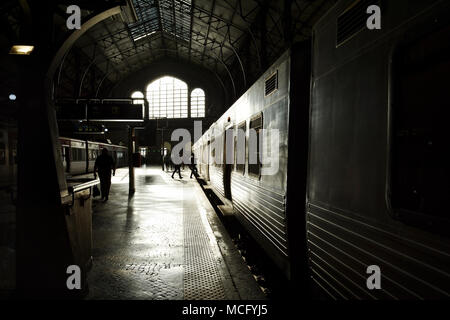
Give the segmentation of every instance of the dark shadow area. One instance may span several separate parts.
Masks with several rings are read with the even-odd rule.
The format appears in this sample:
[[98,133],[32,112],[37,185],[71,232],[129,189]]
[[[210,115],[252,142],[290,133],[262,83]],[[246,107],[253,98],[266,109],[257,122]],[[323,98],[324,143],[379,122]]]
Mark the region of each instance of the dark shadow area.
[[15,281],[16,265],[16,216],[14,203],[15,201],[15,197],[13,193],[12,187],[0,188],[0,199],[1,203],[0,208],[0,299],[7,299],[13,297],[16,285]]
[[[224,204],[217,195],[210,189],[203,189],[218,216],[231,238],[235,246],[238,250],[247,266],[260,287],[268,299],[273,300],[280,301],[292,298],[295,288],[291,288],[288,280],[284,277],[282,273],[260,246],[242,226],[235,216],[231,215],[224,216],[217,206]],[[198,179],[201,186],[206,185],[202,179]]]

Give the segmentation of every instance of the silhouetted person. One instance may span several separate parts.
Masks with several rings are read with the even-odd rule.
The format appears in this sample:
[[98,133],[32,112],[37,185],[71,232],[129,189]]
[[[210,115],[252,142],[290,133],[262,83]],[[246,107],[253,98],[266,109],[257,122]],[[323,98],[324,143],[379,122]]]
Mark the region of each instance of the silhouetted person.
[[181,165],[182,164],[174,164],[174,170],[172,174],[172,178],[174,178],[174,174],[177,172],[178,172],[179,178],[182,179],[181,172],[180,173]]
[[[174,170],[172,174],[172,178],[174,178],[174,174],[177,172],[178,172],[179,178],[182,179],[181,172],[180,173],[181,166],[181,162],[180,164],[176,164],[173,160],[172,158],[173,156],[171,153],[170,158],[171,162],[174,168]],[[182,150],[179,154],[180,159],[182,156]]]
[[165,169],[166,172],[169,171],[170,161],[171,163],[170,157],[169,155],[165,155],[163,161],[164,161]]
[[95,179],[97,170],[99,175],[100,180],[102,200],[107,201],[108,199],[111,183],[111,171],[113,176],[115,175],[115,163],[113,158],[108,154],[108,150],[105,148],[102,149],[102,154],[96,159],[94,167],[94,177]]
[[196,177],[198,174],[198,172],[195,161],[195,157],[193,153],[191,155],[191,165],[190,163],[191,173],[190,177],[192,180],[192,175],[194,175]]

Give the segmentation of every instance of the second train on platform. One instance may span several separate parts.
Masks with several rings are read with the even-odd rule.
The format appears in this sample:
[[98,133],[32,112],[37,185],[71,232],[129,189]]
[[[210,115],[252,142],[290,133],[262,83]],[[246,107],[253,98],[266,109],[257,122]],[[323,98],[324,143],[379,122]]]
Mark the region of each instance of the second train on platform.
[[93,171],[96,158],[100,155],[103,148],[106,148],[114,160],[117,168],[127,166],[128,164],[128,148],[123,146],[109,144],[105,143],[88,141],[75,139],[71,138],[61,137],[59,139],[62,149],[63,166],[66,173],[72,175],[77,175],[94,172]]

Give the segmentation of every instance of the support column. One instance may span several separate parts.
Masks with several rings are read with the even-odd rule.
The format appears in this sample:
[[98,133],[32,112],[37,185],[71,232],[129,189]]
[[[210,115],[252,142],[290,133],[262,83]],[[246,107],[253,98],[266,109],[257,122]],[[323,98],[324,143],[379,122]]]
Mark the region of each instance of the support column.
[[45,76],[51,57],[53,26],[53,13],[56,7],[50,2],[31,2],[32,23],[27,30],[36,47],[34,52],[29,56],[15,56],[20,67],[20,86],[19,95],[20,99],[18,149],[18,191],[16,225],[16,287],[18,297],[33,298],[63,297],[80,293],[78,290],[70,291],[67,287],[67,268],[71,265],[79,265],[84,270],[72,250],[70,235],[66,218],[70,210],[62,204],[64,197],[68,194],[61,157],[61,150],[57,142],[58,132],[55,111],[46,104]]
[[129,175],[129,195],[130,195],[134,194],[135,190],[135,186],[134,165],[133,161],[134,151],[134,147],[135,131],[133,127],[129,126],[128,129],[128,155]]

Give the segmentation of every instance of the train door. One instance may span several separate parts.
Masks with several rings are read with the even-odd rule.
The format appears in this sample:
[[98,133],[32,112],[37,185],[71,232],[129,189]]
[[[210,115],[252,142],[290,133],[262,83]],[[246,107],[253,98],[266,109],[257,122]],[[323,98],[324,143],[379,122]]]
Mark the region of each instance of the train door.
[[234,158],[234,150],[233,145],[234,141],[233,132],[233,127],[229,127],[225,129],[224,139],[223,168],[224,168],[223,175],[225,197],[230,200],[232,199],[231,190],[231,173],[233,168]]
[[210,147],[210,141],[207,142],[207,143],[205,155],[205,177],[208,182],[210,178],[209,175],[210,155],[211,152]]

